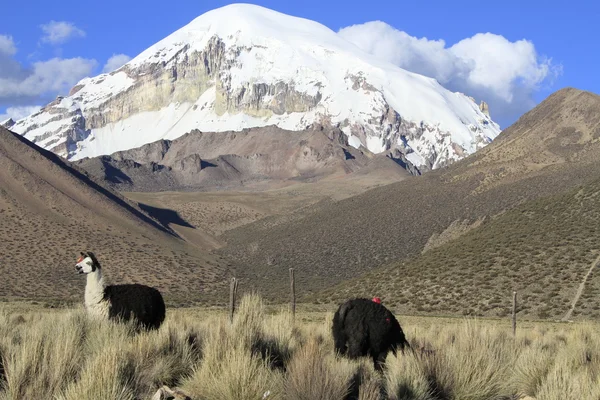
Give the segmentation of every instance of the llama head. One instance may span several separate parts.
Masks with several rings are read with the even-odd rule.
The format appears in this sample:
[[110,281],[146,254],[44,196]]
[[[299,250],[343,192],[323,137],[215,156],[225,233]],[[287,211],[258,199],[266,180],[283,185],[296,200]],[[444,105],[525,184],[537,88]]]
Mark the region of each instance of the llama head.
[[77,263],[75,267],[79,274],[85,273],[86,274],[93,272],[100,268],[100,265],[97,260],[95,256],[92,252],[86,252],[88,253],[80,252],[81,256],[78,258]]

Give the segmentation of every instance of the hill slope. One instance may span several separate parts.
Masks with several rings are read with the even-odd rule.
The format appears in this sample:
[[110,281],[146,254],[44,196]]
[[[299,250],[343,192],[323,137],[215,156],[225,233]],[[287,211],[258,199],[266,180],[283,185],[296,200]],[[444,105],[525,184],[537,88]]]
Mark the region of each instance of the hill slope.
[[91,174],[119,190],[150,192],[184,190],[202,190],[244,187],[262,188],[287,183],[312,182],[333,176],[344,176],[357,171],[371,170],[375,164],[378,169],[386,170],[400,179],[408,175],[404,168],[406,160],[394,160],[382,154],[373,156],[367,149],[358,150],[348,145],[345,135],[338,129],[327,129],[322,126],[313,126],[309,129],[296,132],[272,127],[252,128],[236,132],[205,132],[193,131],[172,141],[164,140],[151,143],[138,148],[115,153],[111,155],[79,160],[75,163]]
[[[420,256],[402,263],[396,263],[324,291],[317,296],[322,302],[341,301],[349,296],[380,295],[387,304],[394,305],[402,312],[413,314],[457,314],[491,316],[506,316],[510,308],[512,291],[517,290],[519,297],[519,316],[560,319],[568,313],[580,284],[600,254],[600,179],[567,192],[527,202],[449,242],[426,252]],[[587,278],[582,294],[574,308],[573,318],[581,317],[600,319],[600,273],[597,265]]]
[[565,89],[555,93],[501,134],[497,140],[481,151],[447,168],[379,188],[316,210],[292,221],[279,222],[277,218],[270,218],[232,231],[224,235],[229,245],[220,250],[238,265],[236,273],[245,278],[248,286],[258,287],[274,299],[285,299],[287,268],[297,268],[297,280],[305,293],[310,293],[358,276],[378,266],[418,255],[427,246],[438,245],[449,238],[462,234],[488,218],[504,212],[525,201],[564,192],[578,185],[590,182],[600,176],[600,128],[597,117],[600,113],[600,99],[597,95],[573,89]]
[[118,70],[80,81],[66,97],[57,99],[38,112],[15,123],[11,129],[43,147],[71,160],[108,154],[137,147],[162,139],[174,139],[194,129],[211,132],[272,125],[289,130],[302,130],[316,122],[342,129],[351,145],[358,148],[362,145],[374,153],[397,149],[419,170],[436,168],[455,161],[486,145],[498,135],[500,128],[465,94],[449,92],[433,79],[409,72],[375,58],[321,24],[248,4],[232,4],[206,13],[147,49]]
[[50,152],[43,150],[4,128],[0,128],[0,271],[4,281],[0,288],[0,299],[36,299],[82,301],[85,279],[75,273],[74,263],[80,251],[93,251],[103,265],[108,279],[114,281],[142,282],[159,287],[169,301],[207,298],[213,295],[212,290],[225,282],[224,269],[217,265],[217,261],[177,238],[173,232],[145,214],[138,205],[99,184],[79,169]]

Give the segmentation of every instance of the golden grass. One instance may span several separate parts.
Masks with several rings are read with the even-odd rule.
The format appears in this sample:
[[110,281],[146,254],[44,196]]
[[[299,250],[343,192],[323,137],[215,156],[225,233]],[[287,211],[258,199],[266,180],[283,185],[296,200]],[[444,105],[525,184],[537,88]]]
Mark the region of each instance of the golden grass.
[[490,321],[467,319],[446,320],[410,317],[400,318],[414,351],[388,356],[386,369],[383,375],[376,373],[370,360],[351,361],[334,355],[330,329],[331,313],[298,314],[295,323],[286,309],[269,313],[257,295],[243,297],[232,324],[225,312],[194,309],[169,309],[165,323],[158,331],[138,334],[128,325],[89,320],[81,308],[46,312],[9,306],[0,307],[0,400],[39,398],[67,400],[84,399],[149,399],[162,386],[177,387],[194,399],[206,399],[373,400],[385,399],[402,400],[465,400],[516,399],[526,396],[541,400],[567,399],[600,400],[600,351],[599,324],[590,322],[572,324],[526,323],[520,324],[517,336],[512,336],[508,325]]

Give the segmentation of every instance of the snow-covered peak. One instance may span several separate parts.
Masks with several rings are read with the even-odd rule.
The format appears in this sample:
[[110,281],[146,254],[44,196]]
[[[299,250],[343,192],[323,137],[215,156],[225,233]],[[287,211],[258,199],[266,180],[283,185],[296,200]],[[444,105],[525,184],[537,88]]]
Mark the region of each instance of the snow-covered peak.
[[0,122],[0,126],[7,128],[7,129],[12,127],[15,123],[15,121],[11,118],[9,118],[5,120]]
[[[150,63],[175,63],[185,56],[179,52],[186,47],[185,54],[204,50],[211,39],[217,35],[227,46],[235,46],[253,49],[241,55],[242,72],[232,76],[240,81],[233,81],[233,87],[241,81],[273,82],[284,79],[294,79],[299,74],[310,74],[317,78],[324,78],[332,82],[335,77],[349,75],[362,75],[375,89],[384,91],[387,102],[402,115],[416,121],[437,121],[440,128],[461,136],[461,146],[468,146],[472,136],[468,124],[477,124],[479,107],[461,93],[452,93],[445,89],[434,79],[401,69],[390,63],[375,58],[324,25],[307,19],[291,16],[260,6],[248,4],[232,4],[207,12],[143,52],[128,63],[131,68]],[[338,94],[343,96],[343,89]]]
[[213,36],[218,36],[227,44],[235,43],[242,46],[252,46],[271,45],[276,42],[289,44],[296,48],[310,46],[325,46],[333,50],[339,50],[353,47],[358,50],[356,46],[343,39],[328,27],[314,21],[284,14],[261,6],[241,3],[229,5],[206,12],[164,39],[151,46],[129,62],[129,66],[137,66],[144,63],[152,62],[168,61],[173,53],[185,46],[189,46],[191,51],[202,51]]
[[106,154],[139,146],[163,138],[174,139],[193,129],[208,131],[238,130],[247,127],[275,125],[285,129],[300,130],[315,122],[339,126],[348,136],[349,143],[356,147],[363,146],[376,153],[397,148],[412,163],[421,168],[434,168],[472,153],[496,137],[501,130],[470,97],[444,89],[435,79],[406,71],[366,53],[330,29],[316,22],[283,14],[260,6],[245,4],[233,4],[207,12],[144,51],[116,71],[80,81],[68,96],[47,106],[41,113],[17,122],[15,130],[70,159]]

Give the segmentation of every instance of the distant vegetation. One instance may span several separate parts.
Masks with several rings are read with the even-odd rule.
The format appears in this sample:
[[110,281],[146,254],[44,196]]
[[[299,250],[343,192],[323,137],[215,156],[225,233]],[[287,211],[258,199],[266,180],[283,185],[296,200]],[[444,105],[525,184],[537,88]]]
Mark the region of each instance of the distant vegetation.
[[[505,317],[510,310],[512,290],[519,292],[519,314],[541,319],[561,317],[565,315],[582,280],[600,253],[600,179],[592,183],[562,194],[527,202],[487,222],[456,239],[403,263],[395,263],[376,270],[364,276],[323,291],[318,298],[323,302],[337,302],[351,295],[379,295],[388,303],[394,304],[402,313],[429,314],[455,314]],[[572,316],[600,319],[600,270],[596,267],[588,278],[585,288]]]
[[431,319],[408,317],[399,319],[416,353],[387,357],[388,370],[385,376],[378,376],[369,360],[353,362],[334,356],[330,331],[331,313],[321,314],[315,319],[303,320],[315,314],[298,314],[296,324],[286,310],[270,315],[257,295],[243,298],[232,325],[223,313],[193,310],[175,310],[168,312],[166,323],[156,332],[134,335],[129,326],[89,320],[81,309],[45,312],[6,306],[0,309],[0,399],[54,398],[59,399],[149,399],[161,385],[177,387],[194,399],[243,400],[247,399],[376,400],[381,392],[387,393],[383,398],[432,400],[453,399],[515,399],[525,395],[547,400],[571,398],[596,400],[600,395],[600,342],[597,324],[523,324],[514,339],[507,324],[501,325],[492,321]]

